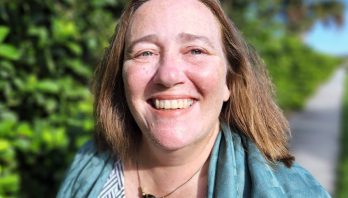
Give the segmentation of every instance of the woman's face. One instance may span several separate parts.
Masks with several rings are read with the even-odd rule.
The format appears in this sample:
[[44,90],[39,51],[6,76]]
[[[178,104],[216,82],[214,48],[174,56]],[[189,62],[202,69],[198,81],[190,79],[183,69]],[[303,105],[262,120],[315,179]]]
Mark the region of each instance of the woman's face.
[[142,5],[135,13],[130,22],[126,38],[125,59],[123,67],[123,78],[127,102],[132,114],[141,130],[144,136],[143,143],[166,150],[174,150],[205,142],[219,131],[219,116],[223,102],[228,100],[229,92],[226,82],[227,61],[224,56],[219,23],[215,17],[205,5],[196,0],[150,0]]

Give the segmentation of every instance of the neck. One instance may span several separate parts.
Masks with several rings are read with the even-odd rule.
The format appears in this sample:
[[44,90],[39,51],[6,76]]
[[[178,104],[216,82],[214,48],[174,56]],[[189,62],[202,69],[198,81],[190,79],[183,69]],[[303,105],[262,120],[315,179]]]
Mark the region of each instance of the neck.
[[209,135],[201,140],[197,141],[197,142],[176,150],[168,150],[159,146],[155,144],[150,140],[143,139],[141,146],[137,155],[138,162],[145,168],[149,169],[157,167],[168,168],[178,167],[182,167],[191,164],[196,164],[194,165],[202,164],[209,156],[219,131],[219,124],[217,124]]
[[206,197],[207,183],[207,175],[209,163],[207,159],[200,167],[196,167],[196,170],[192,173],[190,173],[189,169],[177,168],[159,168],[153,169],[150,173],[143,169],[139,170],[138,164],[137,167],[137,175],[138,179],[139,193],[144,197],[159,198],[172,197]]
[[[150,144],[142,144],[138,154],[138,171],[141,182],[141,186],[145,192],[159,196],[160,194],[162,196],[168,193],[188,180],[190,181],[175,192],[175,196],[176,196],[185,191],[187,197],[187,191],[191,191],[192,196],[188,197],[202,197],[202,193],[206,191],[207,178],[207,174],[209,163],[209,157],[217,135],[219,131],[218,129],[209,135],[209,137],[197,144],[191,145],[187,147],[173,151],[153,149],[157,147],[153,147],[147,146]],[[198,194],[192,195],[197,192]]]

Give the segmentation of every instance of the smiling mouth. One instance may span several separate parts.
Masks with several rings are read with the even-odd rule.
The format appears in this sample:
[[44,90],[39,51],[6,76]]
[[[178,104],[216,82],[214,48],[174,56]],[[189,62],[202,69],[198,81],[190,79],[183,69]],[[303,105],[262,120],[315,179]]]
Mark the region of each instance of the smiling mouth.
[[168,100],[152,99],[151,102],[152,106],[156,109],[165,110],[185,109],[190,107],[193,105],[194,101],[193,99],[174,99]]

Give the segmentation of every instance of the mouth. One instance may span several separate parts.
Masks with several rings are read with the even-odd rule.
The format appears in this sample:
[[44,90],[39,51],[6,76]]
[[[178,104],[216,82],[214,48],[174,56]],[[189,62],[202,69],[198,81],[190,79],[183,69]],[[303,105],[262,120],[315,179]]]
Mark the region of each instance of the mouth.
[[194,103],[195,101],[192,99],[163,99],[165,100],[159,99],[150,99],[150,103],[153,108],[160,110],[168,110],[185,109],[190,108]]

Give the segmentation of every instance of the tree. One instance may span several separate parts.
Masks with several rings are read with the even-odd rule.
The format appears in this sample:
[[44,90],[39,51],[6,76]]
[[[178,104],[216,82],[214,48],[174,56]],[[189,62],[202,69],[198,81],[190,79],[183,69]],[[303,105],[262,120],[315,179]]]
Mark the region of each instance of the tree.
[[231,1],[227,0],[222,1],[224,7],[228,12],[235,23],[239,25],[243,30],[243,24],[253,18],[263,22],[263,24],[279,23],[283,23],[285,29],[291,33],[300,35],[308,30],[318,21],[322,22],[327,25],[335,25],[339,27],[343,25],[344,19],[344,3],[339,0],[309,1],[307,0],[265,0],[261,1],[253,0],[235,0]]
[[311,94],[319,83],[328,76],[339,62],[338,60],[327,55],[316,53],[302,42],[302,34],[310,29],[316,21],[322,21],[329,24],[341,25],[343,18],[343,3],[339,1],[315,1],[293,0],[265,0],[261,1],[253,0],[224,0],[222,3],[225,9],[248,42],[260,53],[267,66],[276,88],[278,102],[282,108],[287,110],[301,108],[307,96]]

